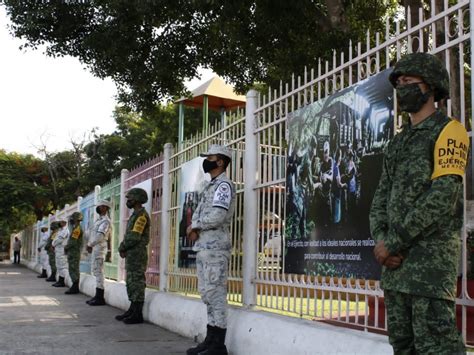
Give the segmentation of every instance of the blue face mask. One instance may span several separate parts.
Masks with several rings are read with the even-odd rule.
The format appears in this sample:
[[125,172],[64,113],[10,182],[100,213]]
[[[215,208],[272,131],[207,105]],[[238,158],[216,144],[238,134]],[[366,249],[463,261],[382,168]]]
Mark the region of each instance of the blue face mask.
[[414,83],[410,84],[402,85],[396,87],[398,103],[400,110],[410,113],[414,113],[419,112],[424,105],[428,100],[431,94],[431,92],[422,93],[418,83]]

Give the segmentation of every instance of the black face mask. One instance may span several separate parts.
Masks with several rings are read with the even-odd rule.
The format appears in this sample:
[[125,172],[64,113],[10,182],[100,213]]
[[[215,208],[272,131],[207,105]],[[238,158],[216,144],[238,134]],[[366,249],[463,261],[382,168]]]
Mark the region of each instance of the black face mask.
[[413,83],[411,84],[403,85],[397,87],[397,95],[398,103],[400,110],[410,113],[415,113],[420,111],[423,106],[428,100],[430,96],[430,91],[423,93],[417,83]]
[[207,173],[208,173],[213,170],[217,168],[218,167],[217,162],[218,161],[210,161],[206,159],[205,159],[202,164],[204,172]]
[[126,203],[127,208],[131,209],[133,208],[135,204],[134,201],[130,200],[127,200]]

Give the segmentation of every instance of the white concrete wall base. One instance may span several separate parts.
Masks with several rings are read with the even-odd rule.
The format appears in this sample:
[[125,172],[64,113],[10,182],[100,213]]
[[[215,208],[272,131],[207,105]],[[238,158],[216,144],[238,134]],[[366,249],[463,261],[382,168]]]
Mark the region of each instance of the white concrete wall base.
[[[233,355],[261,355],[268,354],[277,355],[296,354],[300,355],[329,354],[375,354],[380,355],[393,353],[386,336],[333,326],[317,322],[282,316],[263,311],[249,310],[237,307],[230,307],[228,329],[226,340],[227,347]],[[200,299],[181,296],[176,294],[147,289],[143,313],[146,320],[176,333],[201,341],[205,337],[207,319],[206,308]],[[105,287],[105,296],[107,304],[124,310],[128,309],[130,303],[127,296],[125,283],[106,280]],[[85,274],[81,274],[80,288],[81,292],[91,296],[95,296],[95,277]],[[28,268],[41,272],[41,267],[37,267],[35,263],[27,263]]]

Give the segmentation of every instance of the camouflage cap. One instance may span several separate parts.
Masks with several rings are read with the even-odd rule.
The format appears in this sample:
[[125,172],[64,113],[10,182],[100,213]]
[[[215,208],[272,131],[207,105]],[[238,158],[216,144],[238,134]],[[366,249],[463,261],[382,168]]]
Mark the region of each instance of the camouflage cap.
[[104,206],[109,208],[110,210],[111,206],[111,202],[107,200],[100,200],[102,201],[98,201],[96,205],[97,207],[100,206]]
[[201,157],[205,157],[213,155],[222,155],[227,157],[232,160],[232,154],[231,150],[228,147],[220,145],[214,144],[209,147],[209,148],[207,152],[203,153],[200,154]]
[[51,230],[55,230],[58,229],[59,225],[60,224],[56,221],[54,221],[50,223],[50,228]]
[[74,221],[81,221],[83,220],[83,216],[81,212],[75,212],[71,215],[70,219]]
[[434,100],[438,101],[449,97],[449,75],[442,61],[432,54],[426,53],[411,53],[403,57],[396,63],[392,72],[389,77],[391,84],[396,88],[398,78],[402,75],[409,75],[421,77],[425,83],[429,85],[434,90]]
[[131,188],[126,194],[126,198],[134,200],[140,203],[146,203],[148,200],[148,196],[145,190],[144,190],[140,188]]

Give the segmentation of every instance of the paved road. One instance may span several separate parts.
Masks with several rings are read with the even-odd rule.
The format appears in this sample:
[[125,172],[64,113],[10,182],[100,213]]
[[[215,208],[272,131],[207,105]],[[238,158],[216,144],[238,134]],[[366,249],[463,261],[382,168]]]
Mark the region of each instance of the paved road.
[[25,267],[2,263],[0,267],[0,354],[112,354],[116,355],[123,354],[185,354],[185,350],[193,344],[192,340],[172,333],[152,324],[127,325],[115,320],[114,316],[124,311],[109,306],[93,307],[84,303],[89,297],[81,294],[75,295],[64,295],[65,288],[56,288],[42,279],[36,278],[37,274]]

